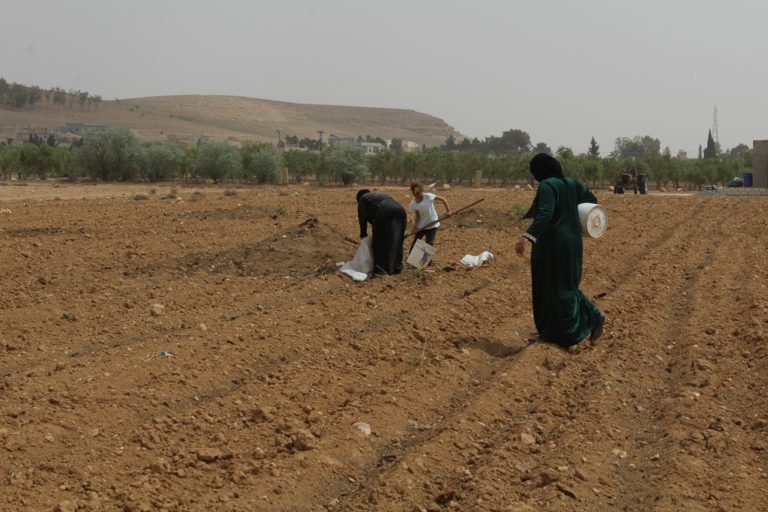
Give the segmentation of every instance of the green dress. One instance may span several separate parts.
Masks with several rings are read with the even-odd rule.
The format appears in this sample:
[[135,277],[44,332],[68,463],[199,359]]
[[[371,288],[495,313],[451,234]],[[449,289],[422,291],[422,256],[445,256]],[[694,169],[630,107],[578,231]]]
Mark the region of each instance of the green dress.
[[547,178],[540,183],[534,202],[526,217],[534,219],[525,236],[533,242],[531,260],[533,308],[535,324],[540,338],[566,347],[580,342],[589,335],[602,315],[600,311],[579,288],[582,274],[583,245],[581,225],[578,212],[578,204],[588,202],[597,203],[595,196],[582,184],[570,178]]

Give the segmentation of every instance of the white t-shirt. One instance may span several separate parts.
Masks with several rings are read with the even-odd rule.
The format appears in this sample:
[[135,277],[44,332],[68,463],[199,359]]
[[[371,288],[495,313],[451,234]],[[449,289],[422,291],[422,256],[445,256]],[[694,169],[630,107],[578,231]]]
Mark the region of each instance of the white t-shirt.
[[[434,204],[435,198],[435,194],[429,193],[424,193],[423,198],[421,202],[416,202],[415,198],[411,201],[409,207],[412,212],[418,212],[420,216],[420,222],[416,229],[419,229],[438,220],[439,218]],[[429,227],[430,229],[439,227],[439,222]]]

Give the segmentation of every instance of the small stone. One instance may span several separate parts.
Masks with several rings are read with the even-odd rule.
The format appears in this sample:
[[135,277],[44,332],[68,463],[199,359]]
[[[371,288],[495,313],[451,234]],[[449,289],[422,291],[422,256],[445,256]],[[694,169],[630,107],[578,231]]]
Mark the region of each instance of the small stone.
[[622,459],[626,458],[627,456],[627,452],[623,450],[616,448],[612,450],[613,455],[614,455]]
[[535,444],[536,440],[534,436],[528,433],[521,433],[520,435],[520,439],[523,444],[528,445]]
[[199,325],[199,329],[204,332],[208,330],[207,325],[203,323],[200,323]]
[[300,451],[307,451],[312,450],[317,448],[317,440],[313,434],[309,431],[305,429],[299,429],[294,435],[292,444],[294,448]]
[[578,467],[575,471],[574,475],[579,479],[585,482],[589,480],[589,477],[585,471],[579,468]]
[[164,314],[165,307],[161,304],[157,303],[155,303],[150,306],[150,314],[154,317],[158,317]]
[[207,463],[211,463],[216,461],[222,458],[224,456],[220,450],[213,448],[205,448],[198,450],[197,455],[198,460]]
[[362,422],[355,422],[352,426],[364,436],[367,437],[371,435],[372,431],[371,427],[368,423]]
[[705,330],[705,333],[709,335],[713,335],[716,334],[716,330],[715,329],[710,327]]
[[72,502],[68,500],[63,500],[56,505],[53,512],[77,512],[77,506]]
[[657,453],[652,456],[651,456],[650,460],[653,461],[658,461],[660,458],[660,454]]

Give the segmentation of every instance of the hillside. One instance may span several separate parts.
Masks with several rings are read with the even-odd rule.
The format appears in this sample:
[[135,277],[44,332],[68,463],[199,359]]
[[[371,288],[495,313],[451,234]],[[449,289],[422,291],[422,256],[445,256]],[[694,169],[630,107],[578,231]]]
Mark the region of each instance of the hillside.
[[372,135],[387,138],[395,137],[428,145],[441,144],[448,135],[458,133],[442,120],[429,115],[410,110],[362,107],[301,104],[241,97],[189,95],[138,98],[102,102],[98,108],[85,109],[61,107],[43,103],[21,110],[0,110],[0,133],[6,136],[24,128],[53,129],[70,122],[96,123],[129,128],[144,140],[178,140],[182,142],[204,136],[249,141],[276,141],[278,129],[283,134],[295,134],[301,137],[317,137],[317,130],[324,130],[326,139],[330,133],[342,136]]

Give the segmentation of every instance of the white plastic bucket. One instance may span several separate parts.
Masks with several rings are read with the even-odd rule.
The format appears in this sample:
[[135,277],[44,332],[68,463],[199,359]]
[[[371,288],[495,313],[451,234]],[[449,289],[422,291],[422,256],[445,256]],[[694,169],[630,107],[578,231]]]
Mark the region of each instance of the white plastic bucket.
[[598,238],[602,236],[607,228],[607,214],[605,209],[599,205],[591,203],[583,203],[578,205],[578,210],[584,236],[588,236],[592,238]]
[[423,269],[431,262],[432,258],[436,252],[435,248],[419,238],[415,243],[407,259],[407,263],[419,269]]

